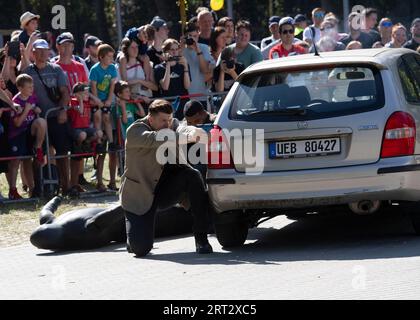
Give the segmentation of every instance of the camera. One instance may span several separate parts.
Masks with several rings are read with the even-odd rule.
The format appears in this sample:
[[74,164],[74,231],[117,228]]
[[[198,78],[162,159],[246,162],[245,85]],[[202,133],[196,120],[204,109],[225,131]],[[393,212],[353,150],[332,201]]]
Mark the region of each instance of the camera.
[[8,55],[13,58],[17,60],[20,58],[20,41],[12,41],[8,43],[9,48]]
[[169,57],[167,61],[170,62],[174,62],[172,61],[179,62],[180,60],[180,56],[172,56],[170,57]]
[[191,37],[187,37],[186,40],[186,45],[189,46],[195,45],[194,44],[195,42],[193,38]]
[[235,65],[235,61],[233,60],[227,60],[226,62],[225,60],[226,68],[229,69],[233,69]]

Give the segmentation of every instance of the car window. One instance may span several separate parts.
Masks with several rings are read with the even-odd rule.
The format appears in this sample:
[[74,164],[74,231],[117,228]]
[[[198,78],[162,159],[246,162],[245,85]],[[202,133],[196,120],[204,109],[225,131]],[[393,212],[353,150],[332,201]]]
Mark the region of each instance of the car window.
[[400,58],[398,65],[398,70],[402,85],[403,89],[407,102],[412,103],[420,103],[420,59],[418,55],[412,54],[407,54]]
[[[379,71],[372,66],[360,65],[349,65],[288,72],[271,72],[255,73],[244,76],[240,82],[234,98],[230,113],[230,119],[257,121],[267,121],[276,117],[283,121],[295,121],[325,118],[370,111],[384,106],[384,99],[382,82]],[[298,115],[290,111],[304,109],[305,111]]]

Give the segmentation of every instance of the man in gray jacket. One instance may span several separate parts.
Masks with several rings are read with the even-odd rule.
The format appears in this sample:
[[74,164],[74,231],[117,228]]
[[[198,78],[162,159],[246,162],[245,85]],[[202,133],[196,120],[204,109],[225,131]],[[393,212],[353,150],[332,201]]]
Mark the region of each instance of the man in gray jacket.
[[[201,254],[214,252],[207,239],[207,232],[209,224],[208,213],[208,201],[203,180],[199,172],[180,159],[176,164],[162,164],[158,159],[158,152],[161,146],[169,142],[159,138],[160,134],[169,130],[172,125],[172,105],[166,100],[156,100],[150,105],[148,117],[137,121],[128,129],[125,149],[126,153],[126,164],[120,196],[121,204],[125,211],[128,251],[133,253],[140,257],[147,255],[153,247],[154,237],[155,216],[157,211],[166,209],[178,203],[182,203],[187,199],[191,205],[191,210],[194,220],[193,230],[196,244],[196,252]],[[181,141],[187,143],[196,142],[201,139],[206,139],[206,134],[204,130],[188,126],[173,132],[173,141],[168,140],[175,145]]]

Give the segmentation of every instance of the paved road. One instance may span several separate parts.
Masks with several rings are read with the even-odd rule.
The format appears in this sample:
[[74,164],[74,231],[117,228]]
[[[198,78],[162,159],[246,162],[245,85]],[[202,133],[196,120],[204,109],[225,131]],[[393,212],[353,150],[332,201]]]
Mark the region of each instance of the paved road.
[[216,253],[209,256],[199,256],[193,253],[193,238],[189,236],[157,240],[153,254],[144,259],[137,259],[126,253],[124,245],[115,245],[99,250],[56,254],[38,250],[29,245],[0,249],[0,299],[41,299],[45,298],[62,299],[281,299],[420,299],[420,238],[415,237],[408,218],[390,214],[379,217],[358,217],[335,212],[321,217],[312,216],[296,222],[280,217],[265,223],[250,232],[246,246],[234,251],[224,251],[213,236],[210,240]]

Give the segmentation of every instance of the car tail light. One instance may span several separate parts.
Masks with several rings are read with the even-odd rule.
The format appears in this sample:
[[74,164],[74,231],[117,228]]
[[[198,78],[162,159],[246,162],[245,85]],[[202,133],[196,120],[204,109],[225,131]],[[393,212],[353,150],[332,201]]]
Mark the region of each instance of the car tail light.
[[229,144],[220,127],[215,125],[213,129],[210,130],[210,136],[208,150],[208,169],[233,169],[234,166],[230,151]]
[[384,158],[413,155],[415,150],[416,128],[415,121],[411,115],[407,113],[403,112],[396,112],[391,115],[387,122],[385,129],[382,146],[381,153],[381,157]]

